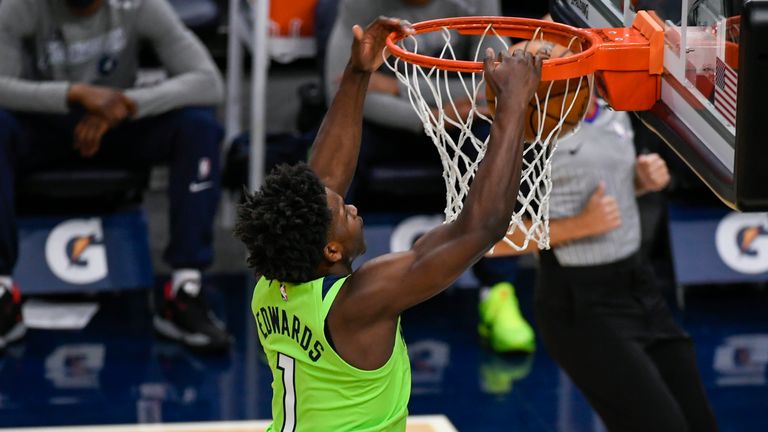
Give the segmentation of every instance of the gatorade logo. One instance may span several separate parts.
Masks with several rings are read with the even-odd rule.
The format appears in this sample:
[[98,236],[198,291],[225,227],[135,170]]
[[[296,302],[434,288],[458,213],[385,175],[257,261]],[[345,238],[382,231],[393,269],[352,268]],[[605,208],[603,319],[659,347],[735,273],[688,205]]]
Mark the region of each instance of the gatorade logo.
[[424,234],[443,223],[443,217],[439,215],[431,216],[425,216],[421,215],[408,218],[399,223],[393,231],[390,241],[390,248],[391,252],[400,252],[410,250],[413,244]]
[[67,283],[78,284],[87,284],[96,282],[105,278],[108,273],[106,251],[103,241],[103,230],[100,218],[74,219],[65,221],[56,226],[50,233],[46,242],[45,251],[46,259],[52,273]]
[[748,274],[756,274],[768,272],[768,213],[732,213],[722,219],[716,230],[716,247],[722,260],[735,271]]

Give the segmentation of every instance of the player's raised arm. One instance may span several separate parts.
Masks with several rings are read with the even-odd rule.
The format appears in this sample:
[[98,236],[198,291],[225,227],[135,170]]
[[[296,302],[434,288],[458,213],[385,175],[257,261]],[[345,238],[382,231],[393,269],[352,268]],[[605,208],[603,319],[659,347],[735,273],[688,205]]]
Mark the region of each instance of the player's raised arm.
[[387,255],[364,264],[350,279],[351,287],[340,294],[336,301],[349,301],[364,310],[381,314],[381,318],[396,317],[401,311],[427,299],[447,287],[504,235],[513,211],[519,186],[522,161],[524,111],[540,83],[541,59],[518,50],[513,55],[503,51],[496,67],[492,50],[487,50],[485,62],[485,79],[496,93],[498,103],[487,152],[479,168],[461,214],[454,222],[443,225],[427,233],[407,252]]
[[383,62],[382,52],[385,46],[386,37],[394,31],[411,32],[410,25],[398,19],[380,17],[364,30],[357,24],[353,28],[354,39],[350,59],[344,71],[339,88],[331,104],[313,145],[309,165],[327,187],[343,197],[348,189],[356,168],[361,138],[363,105],[371,73],[377,70]]

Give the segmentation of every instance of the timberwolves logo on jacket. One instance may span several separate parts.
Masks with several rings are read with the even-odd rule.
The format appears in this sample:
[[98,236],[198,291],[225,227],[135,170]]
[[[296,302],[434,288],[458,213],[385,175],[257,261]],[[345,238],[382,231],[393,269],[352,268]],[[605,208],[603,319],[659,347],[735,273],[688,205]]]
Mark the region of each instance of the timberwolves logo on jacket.
[[50,233],[46,242],[45,252],[47,263],[53,274],[66,282],[74,284],[86,284],[93,283],[105,278],[108,273],[106,251],[103,241],[103,230],[100,218],[92,218],[90,219],[74,219],[65,221],[56,226]]
[[732,213],[721,219],[716,232],[716,244],[719,255],[728,266],[739,272],[750,274],[756,274],[768,272],[768,213]]

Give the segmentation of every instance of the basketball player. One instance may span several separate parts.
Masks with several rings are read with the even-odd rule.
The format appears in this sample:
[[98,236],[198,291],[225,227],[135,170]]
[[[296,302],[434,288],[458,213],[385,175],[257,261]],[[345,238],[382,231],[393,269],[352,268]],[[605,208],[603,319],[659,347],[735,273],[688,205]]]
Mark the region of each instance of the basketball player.
[[400,20],[379,18],[364,30],[354,25],[352,51],[337,92],[314,144],[309,165],[281,166],[268,176],[262,188],[247,197],[239,209],[235,235],[244,242],[249,252],[248,263],[260,276],[253,295],[252,307],[260,338],[273,374],[273,430],[352,431],[404,431],[410,390],[410,365],[400,328],[400,313],[444,290],[504,235],[519,186],[522,157],[523,112],[540,81],[541,60],[525,52],[503,53],[495,70],[493,50],[485,54],[485,79],[500,92],[499,110],[491,131],[488,152],[480,166],[462,212],[455,221],[440,226],[422,236],[409,251],[381,256],[352,271],[352,261],[364,251],[363,222],[354,206],[345,203],[343,198],[355,171],[360,144],[363,105],[370,76],[381,64],[386,35],[393,31],[410,32],[410,28]]
[[[365,185],[374,181],[368,175],[373,166],[382,164],[411,165],[432,167],[436,173],[442,171],[442,165],[431,140],[424,132],[421,120],[414,115],[407,89],[385,68],[372,74],[369,84],[369,92],[364,107],[363,141],[356,177],[349,193],[354,200],[358,189],[364,192]],[[466,16],[501,16],[500,0],[341,0],[338,6],[338,14],[327,45],[327,60],[325,64],[325,87],[328,98],[335,94],[344,65],[351,38],[348,29],[356,23],[369,22],[378,16],[396,16],[411,22],[418,22],[433,19]],[[516,258],[484,258],[473,266],[472,271],[483,286],[479,291],[479,336],[496,352],[533,352],[535,348],[534,331],[520,312],[513,284],[516,278],[518,264]],[[445,83],[456,97],[445,103],[444,112],[449,117],[466,117],[473,105],[464,94],[461,80],[449,77]],[[478,37],[452,37],[450,43],[452,52],[459,58],[474,58],[482,39]],[[421,54],[439,56],[446,43],[439,31],[420,35],[418,49]],[[500,50],[504,47],[495,36],[483,40],[483,46]],[[440,109],[434,100],[428,100],[437,118]],[[489,131],[482,126],[475,126],[484,139]],[[484,103],[476,108],[481,111],[488,109]],[[450,123],[446,123],[447,129],[453,127]]]
[[[651,269],[639,251],[641,235],[636,196],[662,190],[671,180],[665,162],[656,154],[635,155],[632,127],[627,113],[611,111],[603,101],[594,99],[591,109],[577,133],[559,140],[552,162],[552,190],[549,203],[551,250],[540,250],[536,302],[536,318],[544,346],[585,395],[610,431],[715,431],[717,425],[700,379],[691,339],[674,321],[657,286]],[[501,241],[494,250],[494,255],[519,254]],[[532,243],[527,253],[536,250]]]

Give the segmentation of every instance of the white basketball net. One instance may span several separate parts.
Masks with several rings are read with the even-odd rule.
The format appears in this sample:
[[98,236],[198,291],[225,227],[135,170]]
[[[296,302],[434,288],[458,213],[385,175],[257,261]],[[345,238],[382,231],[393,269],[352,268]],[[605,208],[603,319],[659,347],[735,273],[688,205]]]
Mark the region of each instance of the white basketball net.
[[[493,119],[481,111],[485,105],[485,85],[482,72],[468,73],[449,72],[435,67],[424,67],[410,63],[396,56],[390,56],[386,61],[387,66],[394,72],[398,80],[407,87],[411,104],[422,122],[425,132],[432,140],[440,155],[446,187],[446,206],[444,211],[446,222],[453,221],[461,211],[479,164],[485,155],[488,139],[487,132],[478,137],[474,131],[484,123],[487,131]],[[525,145],[518,203],[511,219],[505,242],[518,251],[527,249],[530,241],[534,241],[540,249],[549,248],[549,212],[548,199],[552,189],[551,164],[563,123],[577,100],[575,96],[583,86],[588,86],[591,94],[593,79],[591,75],[569,80],[565,88],[566,95],[560,104],[559,121],[545,134],[546,113],[553,117],[552,107],[547,111],[550,92],[554,82],[550,83],[545,97],[535,96],[538,113],[538,130],[534,142]],[[445,27],[440,30],[445,43],[439,57],[452,60],[468,60],[457,58],[451,43],[452,32]],[[506,49],[509,43],[489,25],[482,36],[473,60],[478,62],[486,36],[498,38]],[[402,48],[407,40],[411,52],[418,53],[418,35],[406,38],[399,43]],[[459,116],[461,100],[472,102],[466,119]],[[517,229],[524,235],[524,241],[516,242],[510,239]],[[541,33],[537,29],[532,39],[541,38]],[[579,39],[573,37],[571,44]],[[567,95],[572,90],[574,95]]]

